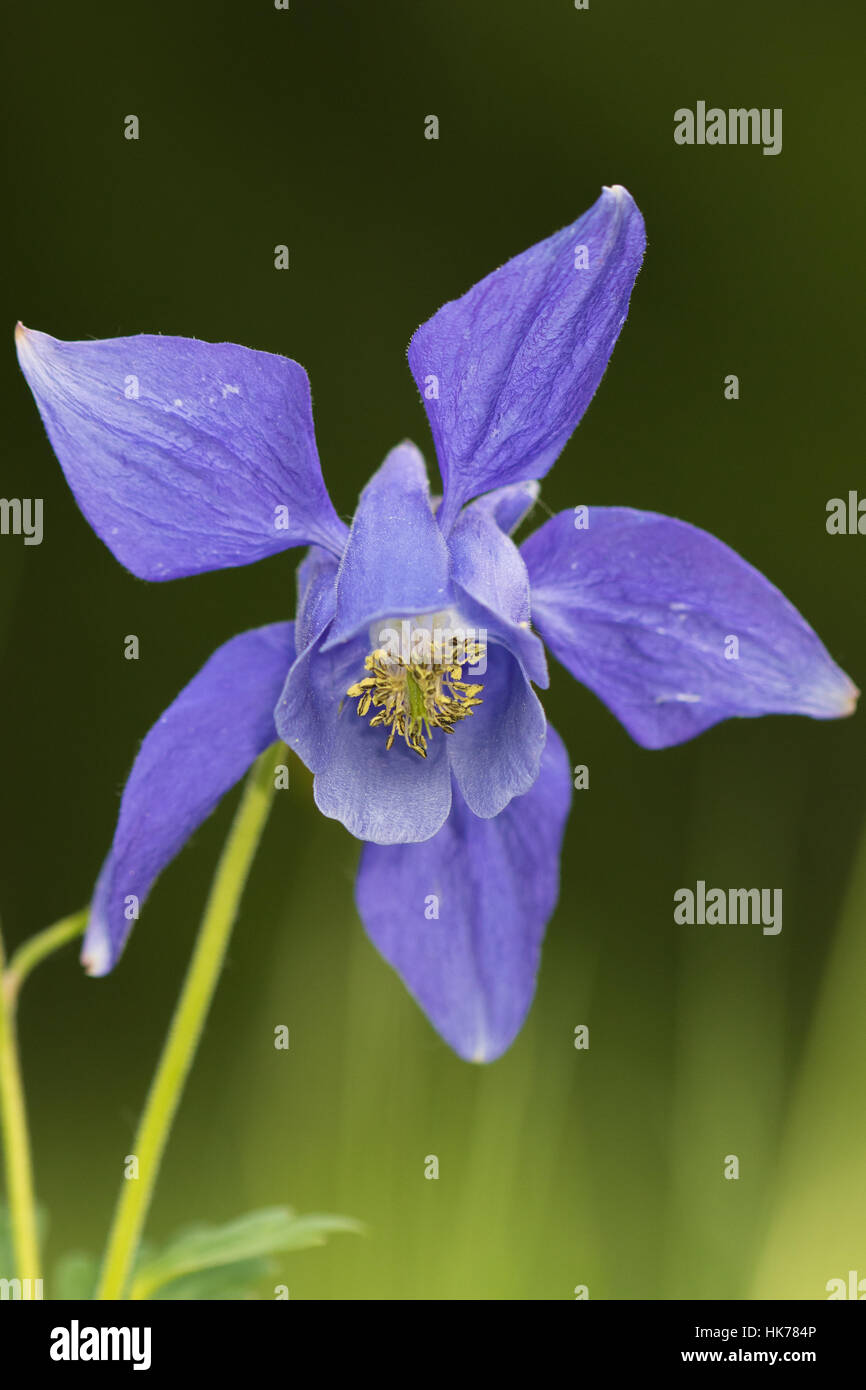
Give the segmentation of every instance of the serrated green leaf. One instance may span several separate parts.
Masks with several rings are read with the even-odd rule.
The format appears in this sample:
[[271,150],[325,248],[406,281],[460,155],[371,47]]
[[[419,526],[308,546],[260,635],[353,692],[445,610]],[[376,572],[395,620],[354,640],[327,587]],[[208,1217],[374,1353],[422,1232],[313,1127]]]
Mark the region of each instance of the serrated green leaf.
[[365,1229],[362,1223],[342,1216],[323,1213],[311,1213],[293,1217],[291,1225],[290,1242],[280,1247],[281,1251],[286,1251],[317,1247],[325,1244],[328,1235],[339,1233],[363,1234]]
[[155,1291],[153,1298],[158,1301],[185,1301],[189,1300],[216,1301],[246,1301],[258,1298],[257,1289],[260,1283],[273,1269],[273,1261],[265,1259],[256,1259],[203,1270],[175,1279]]
[[139,1264],[130,1293],[132,1299],[151,1298],[157,1290],[184,1276],[216,1267],[227,1267],[272,1254],[309,1248],[324,1244],[328,1235],[340,1232],[360,1233],[363,1228],[354,1220],[336,1215],[313,1213],[298,1217],[290,1208],[270,1208],[248,1214],[222,1226],[201,1226],[187,1230],[166,1245],[162,1251]]

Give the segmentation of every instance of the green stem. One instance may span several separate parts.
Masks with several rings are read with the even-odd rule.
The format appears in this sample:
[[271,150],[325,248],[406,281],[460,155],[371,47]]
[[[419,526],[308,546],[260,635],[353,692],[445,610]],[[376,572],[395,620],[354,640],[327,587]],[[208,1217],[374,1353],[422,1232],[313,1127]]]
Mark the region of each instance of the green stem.
[[5,988],[3,944],[0,938],[0,1114],[7,1179],[11,1229],[18,1278],[34,1280],[40,1278],[40,1258],[30,1144],[15,1024],[15,1001]]
[[274,765],[285,757],[285,746],[278,743],[263,753],[251,770],[212,884],[194,951],[133,1145],[138,1162],[138,1179],[125,1179],[117,1205],[96,1296],[99,1300],[123,1299],[144,1226],[164,1150],[216,986],[246,880],[267,819],[274,792]]
[[25,979],[42,960],[59,948],[83,934],[86,928],[90,908],[85,908],[62,919],[50,927],[45,929],[23,943],[12,955],[4,977],[7,1001],[14,1004]]

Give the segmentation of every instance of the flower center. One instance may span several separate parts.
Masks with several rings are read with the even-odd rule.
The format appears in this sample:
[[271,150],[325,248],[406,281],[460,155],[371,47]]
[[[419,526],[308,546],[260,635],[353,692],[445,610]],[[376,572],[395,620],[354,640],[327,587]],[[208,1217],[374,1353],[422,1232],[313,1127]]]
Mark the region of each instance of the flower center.
[[366,676],[348,688],[347,696],[358,701],[357,712],[362,719],[373,709],[370,727],[382,726],[389,731],[386,747],[391,748],[397,736],[401,737],[409,748],[425,759],[434,727],[453,734],[455,724],[471,715],[481,702],[483,685],[462,680],[464,666],[476,666],[484,661],[487,647],[472,634],[419,627],[410,632],[408,623],[403,623],[403,643],[391,640],[388,645],[376,647],[365,659]]

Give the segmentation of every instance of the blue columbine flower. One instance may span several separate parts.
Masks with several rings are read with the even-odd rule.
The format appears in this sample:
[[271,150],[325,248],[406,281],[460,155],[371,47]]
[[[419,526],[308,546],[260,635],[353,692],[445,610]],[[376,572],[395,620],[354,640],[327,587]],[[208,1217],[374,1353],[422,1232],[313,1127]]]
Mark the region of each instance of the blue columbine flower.
[[159,336],[67,343],[20,328],[18,355],[57,455],[83,513],[120,562],[142,579],[163,580],[251,562],[302,544],[296,618],[240,634],[221,646],[147,734],[125,787],[114,841],[96,886],[83,959],[96,976],[114,967],[131,927],[123,907],[132,894],[142,903],[158,874],[261,752],[280,734],[313,772],[316,805],[364,843],[356,899],[366,929],[445,1039],[464,1058],[489,1061],[505,1051],[522,1025],[533,995],[542,936],[557,899],[559,853],[572,790],[568,756],[532,688],[548,686],[544,645],[603,700],[640,744],[654,749],[684,741],[724,718],[776,712],[830,718],[852,712],[858,693],[798,612],[767,580],[720,541],[682,521],[626,508],[592,508],[584,526],[568,511],[546,522],[518,549],[510,538],[596,391],[623,323],[645,247],[643,219],[628,192],[614,186],[578,221],[508,262],[424,324],[409,344],[409,362],[430,421],[443,483],[441,504],[431,499],[423,458],[409,442],[395,447],[363,491],[350,530],[336,514],[321,477],[306,372],[291,360],[238,346]]

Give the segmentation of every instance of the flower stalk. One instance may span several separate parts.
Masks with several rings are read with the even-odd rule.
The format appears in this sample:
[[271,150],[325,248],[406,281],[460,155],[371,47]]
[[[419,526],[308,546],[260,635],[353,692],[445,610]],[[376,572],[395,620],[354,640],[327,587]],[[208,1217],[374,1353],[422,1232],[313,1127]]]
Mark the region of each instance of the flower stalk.
[[15,1004],[25,979],[39,963],[64,945],[82,935],[86,928],[90,908],[86,907],[41,931],[26,941],[13,953],[4,974],[4,985],[7,1001]]
[[33,936],[14,952],[7,967],[3,942],[0,932],[0,1128],[2,1132],[11,1230],[17,1277],[34,1281],[40,1277],[40,1260],[37,1216],[30,1144],[16,1027],[17,1003],[23,982],[35,967],[49,955],[84,932],[88,915],[86,908],[63,919]]
[[3,944],[0,936],[0,1113],[12,1239],[17,1278],[35,1281],[40,1277],[40,1259],[37,1220],[29,1134],[16,1032],[14,992],[8,988]]
[[285,746],[278,742],[260,756],[250,772],[211,887],[197,941],[133,1145],[138,1162],[138,1179],[124,1181],[110,1232],[96,1298],[102,1301],[125,1297],[169,1134],[213,997],[246,881],[266,822],[274,794],[274,766],[286,756]]

